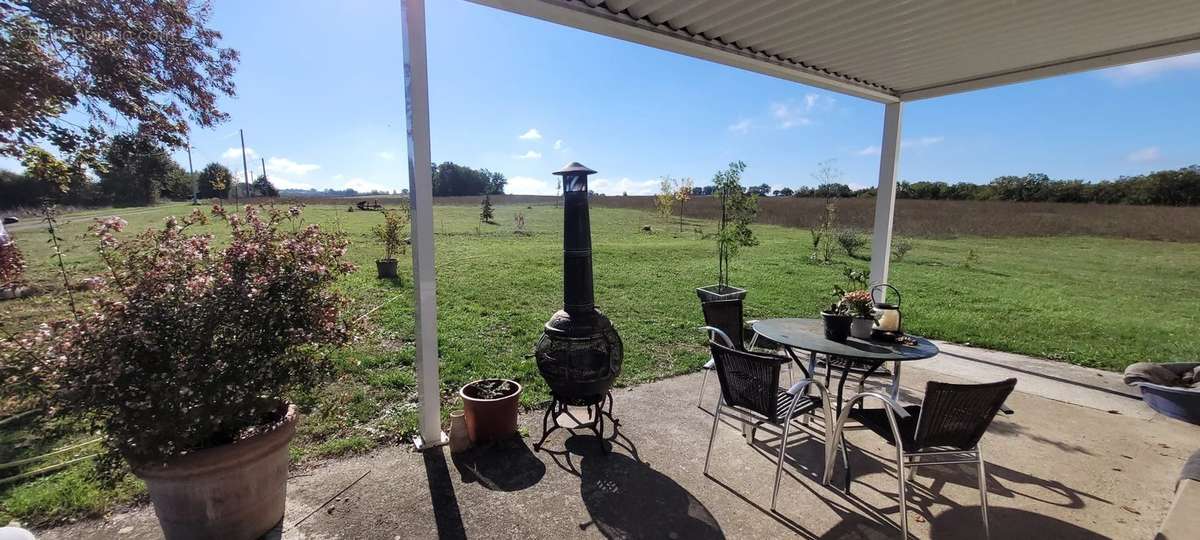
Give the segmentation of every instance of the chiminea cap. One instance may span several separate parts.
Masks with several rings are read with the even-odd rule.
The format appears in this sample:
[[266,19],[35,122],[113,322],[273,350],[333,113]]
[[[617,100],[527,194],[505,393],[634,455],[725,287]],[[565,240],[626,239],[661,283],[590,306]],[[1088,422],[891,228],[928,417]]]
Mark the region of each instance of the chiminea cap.
[[587,175],[596,174],[596,171],[592,170],[585,166],[584,166],[577,162],[572,162],[552,174],[561,176],[582,174]]

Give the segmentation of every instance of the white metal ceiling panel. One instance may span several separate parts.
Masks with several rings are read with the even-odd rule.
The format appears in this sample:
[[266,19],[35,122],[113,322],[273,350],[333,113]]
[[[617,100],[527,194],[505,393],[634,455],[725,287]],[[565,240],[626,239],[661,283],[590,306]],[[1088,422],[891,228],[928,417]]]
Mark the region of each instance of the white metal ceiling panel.
[[868,0],[844,1],[784,0],[470,0],[477,3],[671,51],[882,102],[921,99],[1057,75],[1200,51],[1200,0]]

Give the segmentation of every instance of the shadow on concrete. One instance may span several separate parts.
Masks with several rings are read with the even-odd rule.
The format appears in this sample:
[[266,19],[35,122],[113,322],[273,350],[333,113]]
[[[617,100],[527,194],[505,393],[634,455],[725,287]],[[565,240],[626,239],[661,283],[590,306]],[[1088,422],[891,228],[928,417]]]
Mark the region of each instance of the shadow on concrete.
[[1030,370],[1010,365],[956,353],[941,351],[941,355],[988,365],[1065,384],[1089,389],[1134,400],[1141,400],[1140,395],[1123,392],[1109,388],[1088,383]]
[[575,435],[566,441],[567,451],[583,456],[580,463],[581,497],[592,521],[579,527],[584,530],[593,525],[607,538],[654,538],[721,539],[725,537],[717,520],[698,499],[673,480],[637,459],[623,453],[601,451],[598,447],[605,442],[592,435]]
[[[1058,519],[1018,509],[989,507],[989,518],[992,538],[1052,538],[1058,540],[1099,540],[1107,537]],[[935,540],[957,538],[983,537],[981,514],[978,506],[952,508],[940,514],[931,520],[930,539]]]
[[[1075,489],[1056,480],[1040,478],[988,462],[987,467],[989,499],[994,503],[994,497],[1022,498],[1053,506],[1074,509],[1084,509],[1087,500],[1112,505],[1111,501]],[[964,507],[942,494],[946,485],[951,484],[978,489],[977,468],[970,464],[953,465],[921,467],[908,485],[908,509],[928,520],[934,520],[929,509],[936,505],[975,509],[975,527],[981,526],[980,515],[977,506]],[[894,461],[851,444],[850,460],[854,463],[854,479],[877,473],[885,474],[890,479],[883,483],[884,489],[865,482],[855,482],[855,488],[870,490],[896,502]],[[881,508],[871,508],[859,497],[850,493],[843,493],[847,500],[861,511],[884,515],[898,513],[898,502]],[[992,523],[997,523],[993,516]]]
[[1089,456],[1095,455],[1091,450],[1085,447],[1048,438],[1034,433],[1030,431],[1022,425],[1014,421],[998,421],[992,423],[988,431],[989,434],[1023,437],[1036,442],[1046,444],[1068,453],[1083,454]]
[[489,445],[473,448],[451,455],[452,460],[461,477],[463,483],[476,482],[489,490],[507,492],[519,491],[536,485],[544,476],[546,469],[545,464],[534,455],[523,438],[515,436]]
[[460,509],[449,470],[444,455],[445,447],[437,447],[425,451],[422,456],[429,486],[432,507],[439,539],[446,540],[467,539]]

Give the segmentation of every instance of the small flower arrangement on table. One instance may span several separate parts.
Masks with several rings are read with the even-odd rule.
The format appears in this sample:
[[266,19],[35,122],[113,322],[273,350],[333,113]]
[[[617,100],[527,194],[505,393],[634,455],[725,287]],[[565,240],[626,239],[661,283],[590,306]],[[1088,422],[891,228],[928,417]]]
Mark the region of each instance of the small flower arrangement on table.
[[874,321],[873,313],[874,303],[869,290],[855,290],[842,293],[840,302],[848,314],[853,317],[850,330],[850,336],[861,339],[869,339]]

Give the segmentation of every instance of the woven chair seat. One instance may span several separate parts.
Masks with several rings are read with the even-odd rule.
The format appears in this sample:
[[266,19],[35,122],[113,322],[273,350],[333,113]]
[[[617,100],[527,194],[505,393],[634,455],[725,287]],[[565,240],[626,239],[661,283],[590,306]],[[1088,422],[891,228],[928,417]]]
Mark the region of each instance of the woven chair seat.
[[[887,409],[877,408],[854,409],[850,414],[850,418],[859,422],[864,427],[882,438],[894,447],[895,441],[887,417],[889,413]],[[896,418],[897,426],[905,451],[915,451],[915,436],[921,408],[919,405],[908,405],[903,408],[911,415],[907,418]]]
[[794,396],[787,393],[786,389],[780,389],[777,404],[777,417],[780,422],[791,420],[787,416],[788,410],[792,405],[793,401],[797,402],[795,409],[792,412],[791,418],[795,418],[814,410],[821,406],[821,401],[819,397],[799,395]]
[[[818,364],[823,365],[827,365],[830,369],[839,371],[843,369],[847,361],[851,362],[849,372],[857,374],[863,374],[870,370],[871,364],[856,360],[849,360],[843,357],[826,357],[818,360]],[[876,376],[891,377],[891,371],[884,365],[882,365],[872,373],[872,376]]]

